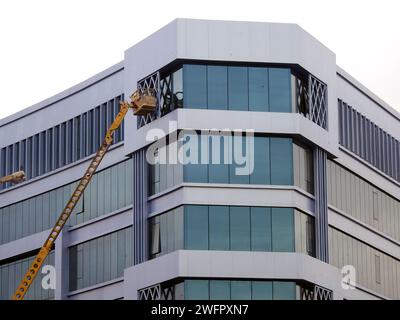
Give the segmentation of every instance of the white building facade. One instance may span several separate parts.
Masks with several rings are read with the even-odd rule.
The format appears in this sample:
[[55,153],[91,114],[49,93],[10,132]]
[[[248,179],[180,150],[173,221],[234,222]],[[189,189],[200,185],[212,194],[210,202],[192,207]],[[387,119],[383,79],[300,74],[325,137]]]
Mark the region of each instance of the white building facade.
[[[137,117],[129,112],[112,146],[48,258],[47,264],[55,267],[55,289],[43,289],[41,273],[26,297],[35,299],[399,299],[400,293],[400,114],[337,66],[335,54],[298,26],[285,24],[177,19],[126,51],[122,62],[59,94],[0,121],[0,176],[22,169],[27,173],[27,181],[17,185],[3,185],[0,190],[0,299],[10,298],[100,144],[119,107],[119,102],[127,98],[137,89],[153,88],[158,100],[157,110],[149,116]],[[251,129],[253,149],[247,152],[248,139],[242,136],[243,146],[254,168],[248,175],[236,176],[237,163],[187,163],[147,163],[146,152],[155,142],[149,138],[153,133],[170,146],[179,133],[185,142],[196,138],[195,133],[204,133],[208,160],[215,151],[211,143],[231,141],[215,133],[226,129],[234,131]],[[229,144],[228,155],[238,150],[235,144]]]

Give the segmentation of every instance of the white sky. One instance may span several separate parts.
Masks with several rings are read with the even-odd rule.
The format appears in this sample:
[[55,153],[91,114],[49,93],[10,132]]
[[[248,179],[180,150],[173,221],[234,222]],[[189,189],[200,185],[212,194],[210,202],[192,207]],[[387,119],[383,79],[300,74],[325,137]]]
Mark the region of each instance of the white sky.
[[338,64],[384,100],[400,111],[400,60],[400,1],[396,0],[265,0],[228,0],[151,0],[140,1],[116,0],[109,1],[97,0],[14,0],[0,2],[0,119],[47,98],[84,80],[123,59],[123,51],[177,17],[190,18],[297,23],[336,53]]

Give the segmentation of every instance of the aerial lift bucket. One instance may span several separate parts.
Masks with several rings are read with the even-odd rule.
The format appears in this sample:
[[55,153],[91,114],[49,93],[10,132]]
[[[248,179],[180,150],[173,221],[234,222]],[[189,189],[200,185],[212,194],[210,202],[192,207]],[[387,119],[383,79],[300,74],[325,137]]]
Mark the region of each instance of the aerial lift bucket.
[[154,90],[150,89],[146,89],[148,90],[138,90],[134,93],[132,94],[131,98],[133,110],[134,115],[139,116],[143,116],[153,112],[156,108],[157,104],[157,99],[156,99]]

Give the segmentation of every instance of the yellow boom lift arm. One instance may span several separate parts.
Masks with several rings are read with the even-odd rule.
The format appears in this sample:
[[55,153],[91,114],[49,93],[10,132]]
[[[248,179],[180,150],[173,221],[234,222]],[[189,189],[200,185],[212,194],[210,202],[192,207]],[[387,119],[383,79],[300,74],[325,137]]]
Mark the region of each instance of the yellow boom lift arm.
[[113,134],[120,126],[129,109],[133,109],[133,113],[140,116],[145,115],[154,111],[156,107],[157,101],[155,97],[154,90],[150,89],[146,90],[137,90],[131,97],[131,103],[127,102],[121,102],[120,106],[120,110],[111,126],[110,126],[100,147],[97,152],[66,205],[36,257],[15,292],[12,300],[22,300],[27,292],[30,286],[52,248],[58,236],[63,228],[94,174],[113,141]]

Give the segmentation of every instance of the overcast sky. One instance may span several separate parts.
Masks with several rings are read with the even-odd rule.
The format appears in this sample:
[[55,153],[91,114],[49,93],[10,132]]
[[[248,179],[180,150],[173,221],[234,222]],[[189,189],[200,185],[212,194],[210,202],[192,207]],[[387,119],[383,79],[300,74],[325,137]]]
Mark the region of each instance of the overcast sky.
[[37,103],[84,80],[123,59],[123,51],[177,17],[190,18],[297,23],[336,53],[338,64],[384,100],[400,111],[400,60],[400,1],[396,0],[345,0],[274,0],[246,1],[204,0],[200,1],[182,0],[141,1],[115,0],[110,1],[96,0],[14,0],[0,2],[0,119]]

